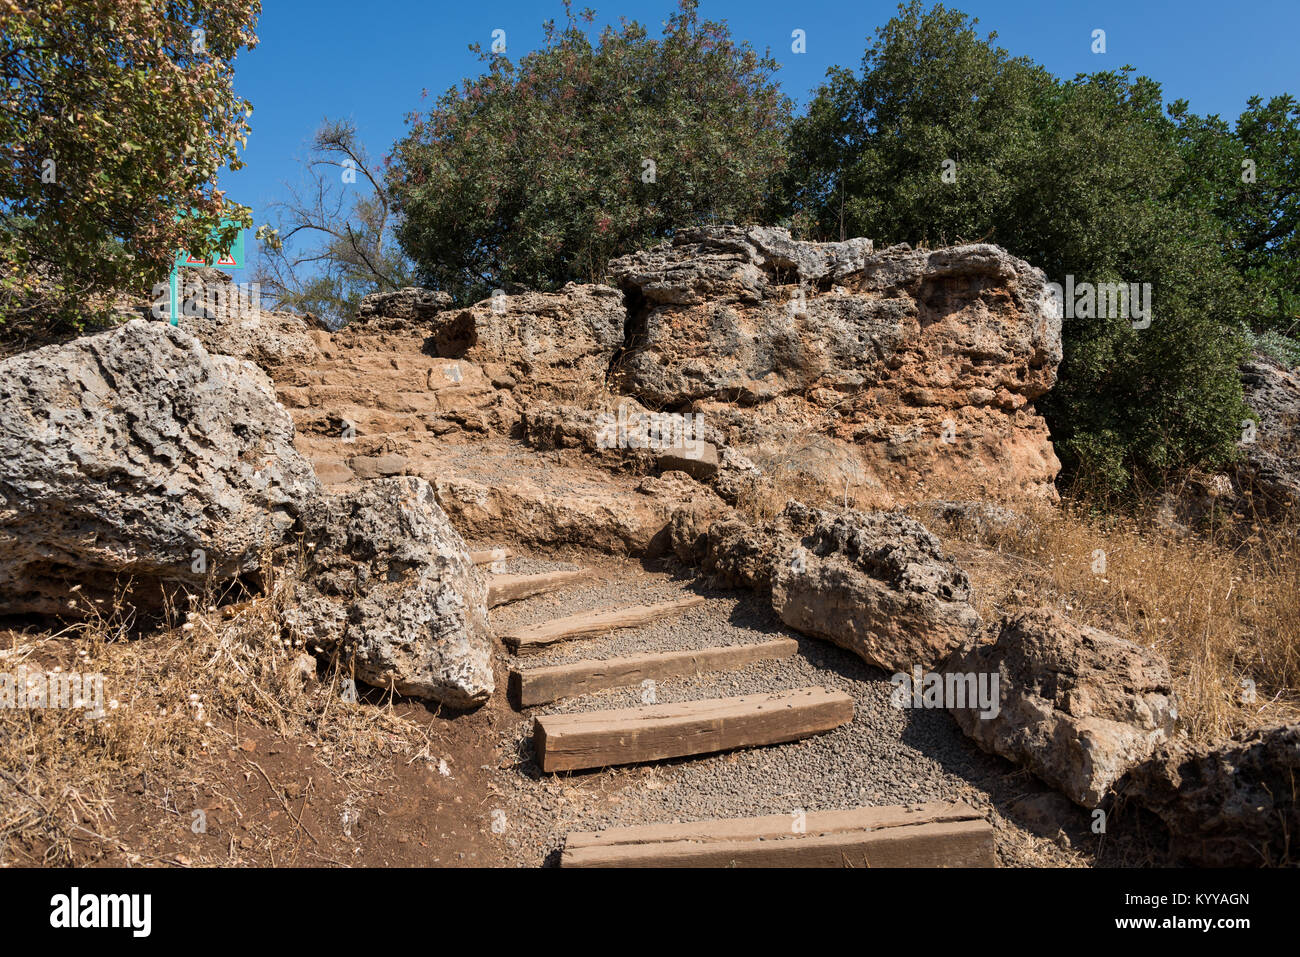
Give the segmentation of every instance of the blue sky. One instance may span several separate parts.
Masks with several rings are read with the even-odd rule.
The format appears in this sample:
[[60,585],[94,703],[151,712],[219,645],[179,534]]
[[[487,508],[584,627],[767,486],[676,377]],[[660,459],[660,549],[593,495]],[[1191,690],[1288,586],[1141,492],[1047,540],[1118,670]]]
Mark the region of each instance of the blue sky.
[[[256,222],[263,222],[262,208],[283,193],[282,183],[299,179],[298,162],[322,118],[351,118],[373,156],[382,156],[404,132],[404,115],[421,106],[422,89],[432,97],[482,68],[467,46],[475,41],[488,48],[495,28],[504,30],[512,59],[541,44],[543,20],[563,17],[560,0],[485,0],[449,3],[408,0],[263,0],[258,47],[236,59],[236,91],[253,103],[252,133],[243,156],[247,168],[221,177],[230,198],[253,207]],[[979,18],[982,32],[997,31],[999,44],[1015,55],[1027,55],[1061,77],[1130,64],[1163,84],[1166,101],[1186,98],[1194,111],[1235,119],[1250,94],[1300,93],[1300,0],[1247,0],[1233,3],[1205,0],[1100,0],[1085,3],[1048,0],[959,0],[948,4]],[[875,0],[701,0],[701,16],[728,22],[734,36],[771,51],[782,66],[777,78],[788,95],[802,105],[832,64],[858,67],[869,36],[896,11],[897,3]],[[675,6],[675,0],[575,0],[575,8],[594,7],[600,24],[623,16],[643,22],[654,32]],[[806,31],[807,53],[791,53],[791,32],[796,28]],[[1106,54],[1091,53],[1093,29],[1106,30]]]

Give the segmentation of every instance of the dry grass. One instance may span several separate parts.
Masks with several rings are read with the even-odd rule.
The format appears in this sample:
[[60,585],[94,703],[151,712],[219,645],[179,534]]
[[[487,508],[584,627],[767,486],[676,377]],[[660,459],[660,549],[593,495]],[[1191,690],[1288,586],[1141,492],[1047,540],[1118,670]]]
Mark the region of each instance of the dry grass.
[[103,675],[105,717],[91,721],[82,708],[0,708],[0,864],[16,854],[41,854],[46,865],[67,864],[74,860],[73,843],[91,838],[111,844],[101,833],[105,821],[114,819],[114,796],[140,777],[181,780],[203,755],[221,752],[242,740],[241,726],[257,725],[314,743],[318,759],[328,765],[355,765],[387,748],[403,723],[384,708],[344,703],[337,693],[340,675],[334,666],[318,682],[315,664],[282,625],[281,612],[290,596],[291,581],[280,577],[260,597],[218,609],[211,594],[190,599],[197,611],[170,614],[172,625],[141,637],[128,634],[123,608],[52,635],[30,636],[12,633],[8,648],[0,648],[0,672],[60,670]]
[[1054,605],[1079,620],[1155,649],[1170,662],[1182,726],[1193,741],[1210,741],[1246,727],[1294,719],[1300,712],[1300,533],[1296,523],[1260,525],[1250,541],[1236,545],[1224,535],[1179,535],[1160,524],[1154,506],[1118,516],[1069,500],[1057,508],[1043,506],[1021,512],[1020,522],[961,524],[951,529],[955,538],[981,547],[959,557],[975,582],[978,608],[988,621],[1019,607]]

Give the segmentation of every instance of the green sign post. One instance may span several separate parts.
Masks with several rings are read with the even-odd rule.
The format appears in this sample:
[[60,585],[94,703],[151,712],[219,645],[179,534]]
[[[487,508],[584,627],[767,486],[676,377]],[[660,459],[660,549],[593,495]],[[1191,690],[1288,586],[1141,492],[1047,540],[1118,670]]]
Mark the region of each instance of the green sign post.
[[[198,254],[187,251],[179,251],[176,255],[170,277],[170,324],[174,326],[178,325],[179,311],[179,270],[185,266],[209,266],[221,269],[239,269],[245,267],[245,253],[244,232],[241,228],[228,251],[213,254],[205,251]],[[214,230],[210,237],[209,248],[216,248],[217,238],[219,231]],[[236,224],[233,220],[222,220],[220,229],[224,229]]]

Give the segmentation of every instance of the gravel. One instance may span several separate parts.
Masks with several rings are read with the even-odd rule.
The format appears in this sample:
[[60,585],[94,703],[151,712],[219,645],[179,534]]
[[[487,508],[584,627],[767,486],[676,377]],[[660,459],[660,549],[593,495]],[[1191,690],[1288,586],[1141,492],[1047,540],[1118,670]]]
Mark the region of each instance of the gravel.
[[[849,725],[802,741],[646,765],[544,776],[535,763],[531,741],[532,716],[641,706],[642,688],[613,689],[532,709],[502,723],[500,787],[507,822],[502,841],[508,859],[522,867],[556,863],[568,832],[634,825],[936,801],[961,801],[993,813],[1000,864],[1065,865],[1089,862],[1069,846],[1087,836],[1087,812],[1066,813],[1057,840],[1029,833],[1001,815],[997,808],[1047,789],[1014,765],[978,750],[944,711],[899,709],[891,705],[889,676],[829,643],[790,631],[775,617],[765,600],[749,592],[694,589],[680,578],[603,556],[595,560],[604,579],[492,610],[496,631],[591,609],[668,600],[692,592],[706,595],[705,605],[643,627],[568,643],[548,655],[523,659],[525,668],[575,660],[763,641],[786,635],[799,641],[799,654],[791,658],[754,663],[741,670],[656,682],[655,701],[663,703],[775,691],[815,685],[846,692],[855,699],[855,717]],[[521,556],[509,560],[510,573],[543,571],[574,565]]]

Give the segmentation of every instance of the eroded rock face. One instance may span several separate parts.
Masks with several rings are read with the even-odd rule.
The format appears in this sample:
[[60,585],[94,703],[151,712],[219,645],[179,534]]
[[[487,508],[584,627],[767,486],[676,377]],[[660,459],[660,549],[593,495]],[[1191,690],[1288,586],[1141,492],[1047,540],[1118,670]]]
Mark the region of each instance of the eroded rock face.
[[825,511],[790,503],[780,518],[790,530],[793,544],[777,556],[771,580],[772,606],[783,622],[804,633],[827,639],[855,653],[868,662],[891,672],[907,671],[916,665],[928,670],[940,664],[979,629],[979,618],[970,603],[971,585],[965,572],[943,554],[939,541],[916,521],[900,513],[860,513],[849,510]]
[[197,338],[209,352],[248,360],[272,374],[281,367],[297,365],[309,366],[320,360],[320,353],[307,324],[302,318],[290,313],[254,310],[242,312],[233,307],[216,311],[210,316],[181,316],[178,320],[179,327]]
[[1242,445],[1245,463],[1238,468],[1239,484],[1255,492],[1256,507],[1266,513],[1295,508],[1300,502],[1300,372],[1290,370],[1262,356],[1256,356],[1242,366],[1242,377],[1247,402],[1259,416],[1254,441]]
[[469,308],[442,312],[432,322],[431,346],[439,356],[466,359],[479,364],[494,381],[515,383],[523,390],[547,394],[592,392],[604,383],[615,352],[623,346],[625,313],[622,293],[608,286],[568,284],[556,293],[528,293],[490,298]]
[[470,558],[464,542],[437,503],[432,487],[421,478],[401,477],[365,482],[357,490],[322,498],[308,510],[296,607],[287,612],[288,621],[313,649],[341,650],[354,666],[357,678],[374,686],[463,708],[483,703],[493,690],[490,631],[487,617],[485,580]]
[[379,328],[399,328],[414,325],[431,323],[436,315],[451,306],[453,301],[449,293],[419,287],[407,287],[393,292],[369,294],[361,299],[355,324]]
[[859,655],[868,662],[889,671],[908,671],[914,666],[930,669],[940,664],[979,629],[979,618],[970,603],[971,585],[965,573],[942,553],[940,542],[916,521],[898,513],[861,513],[851,510],[819,510],[792,501],[775,520],[757,528],[732,515],[709,527],[702,568],[719,583],[770,590],[773,608],[784,623],[806,634],[824,638]]
[[991,716],[975,708],[951,708],[958,725],[983,748],[1024,766],[1082,806],[1095,809],[1120,777],[1147,758],[1173,734],[1176,714],[1168,665],[1158,654],[1132,642],[1072,622],[1053,610],[1043,609],[1006,620],[995,643],[965,647],[949,661],[944,671],[959,674],[997,674],[1001,707]]
[[198,339],[166,323],[133,320],[113,330],[21,354],[0,362],[0,612],[81,616],[98,600],[111,604],[119,587],[131,580],[130,602],[152,608],[176,585],[200,589],[209,578],[218,583],[258,571],[264,552],[279,547],[293,531],[306,504],[320,491],[308,462],[293,447],[293,421],[276,400],[270,378],[249,362],[209,353]]
[[1045,424],[1031,404],[1052,386],[1061,356],[1060,323],[1041,272],[992,245],[967,245],[931,251],[899,246],[876,252],[866,240],[827,244],[795,242],[784,229],[712,227],[682,231],[671,243],[611,261],[611,276],[630,299],[630,349],[619,365],[618,387],[657,408],[692,409],[731,419],[728,442],[748,455],[750,445],[783,444],[794,430],[812,431],[854,443],[862,459],[863,485],[880,485],[900,501],[915,498],[918,485],[968,487],[995,497],[1056,497],[1052,482],[1059,468]]
[[1133,771],[1123,791],[1125,801],[1134,801],[1159,816],[1170,832],[1170,851],[1179,863],[1205,867],[1250,867],[1283,865],[1295,861],[1295,835],[1300,833],[1300,807],[1297,803],[1295,781],[1300,778],[1300,723],[1254,730],[1213,746],[1188,747],[1162,746],[1152,759]]

